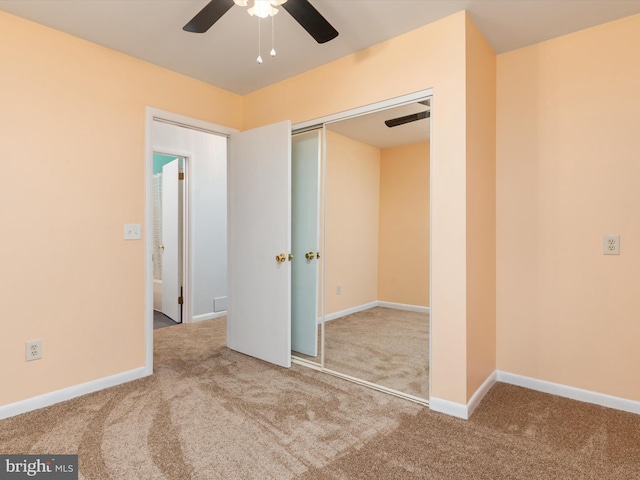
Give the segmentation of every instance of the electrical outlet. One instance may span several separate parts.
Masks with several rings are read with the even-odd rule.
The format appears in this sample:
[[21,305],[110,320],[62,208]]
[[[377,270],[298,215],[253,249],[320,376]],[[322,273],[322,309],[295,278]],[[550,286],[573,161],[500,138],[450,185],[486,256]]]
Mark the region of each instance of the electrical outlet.
[[336,295],[341,295],[341,287],[342,286],[338,285],[336,287]]
[[603,254],[608,255],[620,255],[620,235],[605,235],[603,238]]
[[124,224],[124,240],[141,240],[141,224]]
[[42,340],[32,340],[26,342],[26,361],[30,361],[40,359],[42,358]]

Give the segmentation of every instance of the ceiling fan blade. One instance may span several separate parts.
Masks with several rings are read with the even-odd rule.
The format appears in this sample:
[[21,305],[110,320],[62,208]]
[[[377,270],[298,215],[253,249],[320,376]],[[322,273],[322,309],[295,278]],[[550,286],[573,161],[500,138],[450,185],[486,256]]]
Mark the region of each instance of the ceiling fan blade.
[[234,0],[211,0],[204,8],[191,19],[183,28],[184,31],[196,33],[204,33],[218,20],[234,5]]
[[430,111],[425,111],[413,114],[392,119],[385,121],[386,126],[390,128],[398,126],[419,120],[425,119],[430,117]]
[[338,36],[338,32],[313,6],[308,0],[289,0],[281,5],[318,43],[325,43]]

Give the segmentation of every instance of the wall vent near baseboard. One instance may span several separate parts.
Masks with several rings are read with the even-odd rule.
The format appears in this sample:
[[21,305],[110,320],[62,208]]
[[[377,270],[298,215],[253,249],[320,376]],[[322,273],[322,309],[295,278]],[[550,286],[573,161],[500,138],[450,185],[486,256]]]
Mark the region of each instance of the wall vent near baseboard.
[[223,312],[227,310],[227,296],[223,297],[214,298],[214,312]]

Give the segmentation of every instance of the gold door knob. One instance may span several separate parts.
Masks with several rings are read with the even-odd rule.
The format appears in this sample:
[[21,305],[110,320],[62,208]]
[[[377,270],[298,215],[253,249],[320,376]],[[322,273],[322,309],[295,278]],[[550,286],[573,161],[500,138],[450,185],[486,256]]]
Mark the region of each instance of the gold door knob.
[[316,257],[318,259],[320,259],[320,252],[317,252]]
[[277,262],[282,263],[286,261],[287,259],[287,257],[283,252],[275,257]]
[[294,255],[290,253],[289,255],[288,253],[288,260],[291,261],[293,260],[294,256]]
[[159,244],[158,247],[158,249],[163,250],[165,249],[165,246],[163,244]]
[[313,252],[309,252],[305,254],[305,258],[309,260],[311,260],[315,258],[315,253]]

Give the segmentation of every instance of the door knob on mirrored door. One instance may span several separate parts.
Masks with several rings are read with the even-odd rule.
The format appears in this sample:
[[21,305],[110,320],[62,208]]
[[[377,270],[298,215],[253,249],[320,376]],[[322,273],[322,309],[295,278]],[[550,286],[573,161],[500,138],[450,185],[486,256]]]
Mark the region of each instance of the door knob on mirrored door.
[[275,257],[277,262],[280,263],[282,263],[286,261],[287,259],[287,257],[283,252]]
[[305,254],[305,258],[309,260],[311,260],[315,258],[315,253],[313,252],[309,252]]

